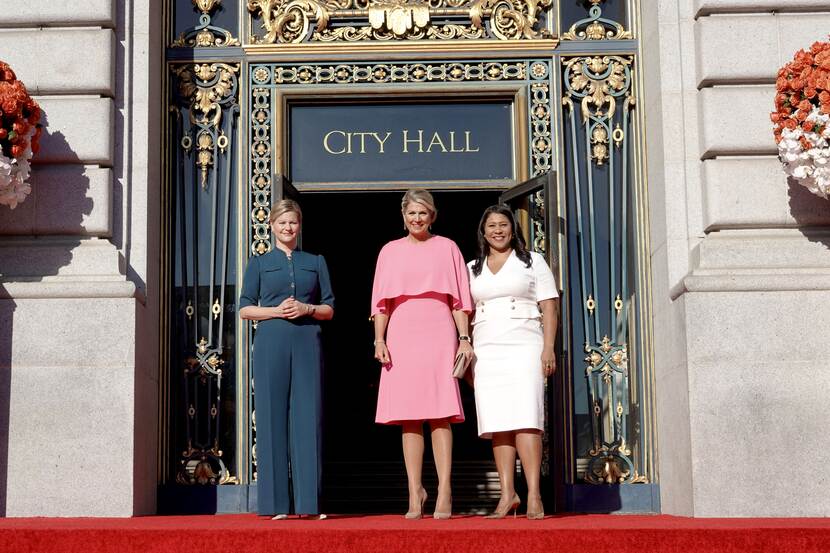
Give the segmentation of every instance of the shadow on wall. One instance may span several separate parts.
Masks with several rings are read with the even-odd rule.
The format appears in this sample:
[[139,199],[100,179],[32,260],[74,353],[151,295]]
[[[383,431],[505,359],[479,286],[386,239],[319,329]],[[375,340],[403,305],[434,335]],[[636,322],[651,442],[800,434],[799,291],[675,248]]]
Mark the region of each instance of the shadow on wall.
[[[1,299],[0,304],[0,516],[6,516],[6,497],[8,470],[8,450],[11,362],[11,344],[13,315],[16,305],[12,299]],[[4,287],[0,283],[0,293],[6,296]]]
[[[92,213],[94,201],[86,196],[91,184],[84,168],[61,132],[49,133],[44,115],[41,157],[55,163],[34,163],[30,180],[33,191],[25,201],[13,210],[0,205],[0,517],[7,515],[7,502],[12,372],[15,355],[27,355],[23,347],[15,352],[13,329],[16,311],[18,316],[27,303],[41,301],[28,291],[21,291],[22,283],[43,281],[59,273],[72,261],[73,251],[80,243],[85,232],[84,216]],[[17,362],[28,366],[29,360],[18,358]]]
[[794,178],[790,177],[788,181],[788,191],[790,212],[798,225],[800,232],[812,242],[819,242],[830,250],[830,200],[820,198],[798,183]]

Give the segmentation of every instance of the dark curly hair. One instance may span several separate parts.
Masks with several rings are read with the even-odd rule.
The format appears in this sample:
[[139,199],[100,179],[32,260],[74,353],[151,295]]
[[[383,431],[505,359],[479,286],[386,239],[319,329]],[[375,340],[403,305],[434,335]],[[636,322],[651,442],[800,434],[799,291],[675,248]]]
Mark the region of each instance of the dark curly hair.
[[510,221],[512,238],[511,237],[510,245],[519,259],[525,263],[526,267],[531,267],[532,263],[531,255],[526,246],[522,234],[518,231],[517,226],[512,210],[507,206],[502,204],[498,204],[486,208],[481,218],[478,228],[478,241],[479,253],[473,264],[472,269],[474,276],[479,276],[482,271],[483,265],[490,252],[490,247],[485,237],[484,229],[488,218],[491,214],[497,214],[505,216]]

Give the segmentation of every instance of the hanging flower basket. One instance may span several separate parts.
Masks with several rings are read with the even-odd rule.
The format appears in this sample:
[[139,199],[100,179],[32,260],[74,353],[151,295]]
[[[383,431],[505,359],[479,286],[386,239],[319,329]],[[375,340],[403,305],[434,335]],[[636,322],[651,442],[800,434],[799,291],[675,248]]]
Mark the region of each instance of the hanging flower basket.
[[794,59],[779,70],[776,84],[775,111],[771,113],[771,119],[774,124],[774,134],[785,173],[815,194],[825,198],[830,197],[830,42],[815,42],[808,51],[802,50],[796,53]]
[[9,206],[12,210],[32,191],[27,181],[30,174],[30,160],[39,148],[38,142],[41,132],[40,123],[41,109],[28,93],[23,83],[17,79],[15,74],[7,63],[0,61],[0,204]]

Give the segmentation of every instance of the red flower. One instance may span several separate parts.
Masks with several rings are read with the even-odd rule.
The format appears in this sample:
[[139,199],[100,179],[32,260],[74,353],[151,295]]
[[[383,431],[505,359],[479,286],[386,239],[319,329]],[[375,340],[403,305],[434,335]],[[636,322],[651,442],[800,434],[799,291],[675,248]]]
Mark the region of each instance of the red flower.
[[26,134],[29,130],[29,126],[25,119],[19,119],[13,123],[12,127],[15,132],[22,135]]
[[[0,126],[0,137],[2,154],[13,157],[21,157],[30,146],[34,152],[36,147],[36,138],[40,133],[38,126],[41,113],[38,105],[28,93],[23,83],[18,80],[13,70],[5,63],[0,60]],[[35,130],[30,140],[29,134],[34,126]]]

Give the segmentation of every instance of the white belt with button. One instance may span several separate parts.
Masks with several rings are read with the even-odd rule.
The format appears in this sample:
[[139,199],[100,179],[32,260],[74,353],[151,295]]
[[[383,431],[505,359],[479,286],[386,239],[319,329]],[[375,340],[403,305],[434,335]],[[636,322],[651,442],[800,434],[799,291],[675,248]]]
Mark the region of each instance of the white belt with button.
[[537,302],[527,299],[508,296],[482,301],[476,303],[476,311],[472,324],[482,323],[486,320],[501,319],[538,319],[542,317]]

